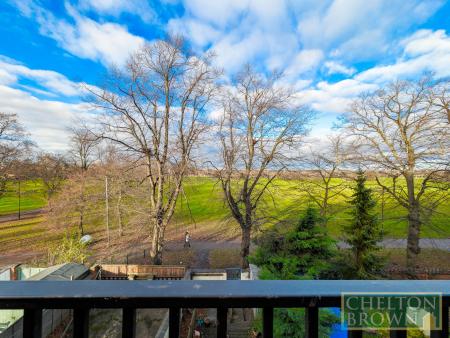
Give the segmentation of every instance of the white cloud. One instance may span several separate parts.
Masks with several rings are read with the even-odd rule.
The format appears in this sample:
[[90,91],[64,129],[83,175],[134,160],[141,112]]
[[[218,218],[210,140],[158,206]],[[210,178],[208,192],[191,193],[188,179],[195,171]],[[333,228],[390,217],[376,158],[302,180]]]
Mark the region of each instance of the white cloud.
[[403,41],[404,51],[401,57],[394,64],[382,66],[377,66],[358,74],[355,78],[360,81],[381,83],[394,80],[398,78],[409,78],[419,76],[425,72],[433,72],[439,77],[445,77],[450,76],[450,69],[449,65],[450,55],[450,37],[442,30],[433,31],[429,30],[420,30]]
[[218,66],[225,68],[227,72],[235,72],[241,69],[243,65],[256,56],[259,50],[263,49],[265,45],[264,42],[264,35],[259,31],[255,30],[252,34],[247,36],[243,40],[238,36],[230,34],[217,42],[212,49],[213,49],[216,54],[216,59],[215,61]]
[[[290,73],[302,74],[308,71],[311,78],[321,66],[316,60],[320,54],[316,53],[313,59],[304,57],[305,51],[321,51],[324,59],[332,58],[326,68],[330,74],[339,73],[349,76],[356,72],[353,68],[344,66],[350,61],[364,61],[395,57],[399,49],[398,44],[395,39],[404,34],[412,27],[425,21],[443,4],[443,0],[431,0],[424,3],[418,0],[405,1],[401,0],[380,0],[374,1],[354,0],[307,1],[277,0],[224,0],[220,1],[200,0],[183,0],[185,11],[182,17],[170,20],[169,30],[184,33],[196,47],[214,49],[218,55],[217,64],[222,67],[229,73],[233,73],[245,62],[255,63],[269,70],[284,70],[288,67]],[[399,15],[399,13],[408,13],[408,15]]]
[[328,61],[324,63],[324,65],[327,70],[327,74],[331,75],[334,74],[343,74],[348,76],[353,75],[356,71],[357,70],[353,67],[348,67],[335,61]]
[[67,127],[74,119],[81,119],[86,120],[88,115],[88,108],[86,104],[71,104],[58,101],[40,99],[22,90],[9,87],[4,85],[0,85],[0,104],[2,111],[10,113],[17,113],[20,120],[31,134],[32,139],[43,149],[50,151],[57,151],[66,150],[68,143]]
[[198,19],[215,25],[222,28],[235,21],[239,20],[238,15],[248,7],[249,1],[245,0],[212,1],[202,0],[191,0],[183,2],[185,9],[189,16],[192,16]]
[[335,114],[342,113],[347,111],[351,102],[359,95],[364,92],[376,90],[385,83],[401,79],[409,78],[410,79],[419,77],[426,72],[433,72],[437,78],[441,78],[450,76],[450,67],[448,66],[450,58],[450,37],[442,30],[433,31],[429,30],[420,30],[403,40],[400,45],[403,49],[401,56],[394,63],[371,68],[354,75],[353,78],[343,80],[335,83],[331,83],[324,81],[320,82],[313,88],[308,88],[301,91],[298,94],[302,102],[310,105],[319,112]]
[[[376,89],[385,82],[406,77],[415,77],[426,71],[432,71],[441,77],[450,75],[450,39],[445,31],[421,30],[405,39],[405,34],[434,14],[444,2],[440,0],[419,1],[389,0],[366,1],[362,0],[297,1],[289,0],[182,0],[185,11],[181,17],[171,18],[166,30],[184,34],[196,49],[211,49],[217,53],[216,63],[225,69],[226,76],[238,71],[248,61],[258,69],[285,71],[289,82],[295,85],[303,102],[309,104],[315,109],[334,118],[339,113],[345,112],[353,99],[363,92]],[[141,1],[82,0],[76,9],[70,5],[65,5],[71,20],[56,18],[50,12],[34,4],[32,0],[18,1],[18,6],[24,15],[36,18],[42,34],[53,38],[64,49],[76,56],[99,61],[105,64],[113,63],[122,64],[131,52],[144,42],[143,38],[131,34],[125,26],[109,22],[96,22],[77,11],[95,11],[100,15],[120,16],[123,12],[137,14],[133,6]],[[46,71],[25,69],[20,65],[9,65],[7,69],[0,65],[0,85],[17,84],[17,77],[27,77],[38,83],[43,88],[21,88],[28,91],[43,91],[71,96],[75,91],[73,83],[57,74]],[[321,75],[341,74],[349,78],[335,83],[324,81],[314,84],[317,70],[322,70]],[[376,61],[377,65],[361,72],[350,66],[353,62]],[[27,101],[36,103],[34,96],[15,88]],[[44,106],[53,108],[55,101],[44,101]],[[76,111],[76,107],[68,106],[66,111]]]
[[331,51],[334,55],[347,60],[364,59],[370,59],[391,52],[392,43],[395,37],[406,32],[409,28],[421,23],[431,16],[445,2],[441,0],[430,0],[425,3],[417,0],[408,1],[398,0],[383,0],[375,1],[353,0],[334,0],[326,7],[322,4],[311,8],[298,18],[298,30],[302,42],[306,48],[321,48]]
[[81,10],[92,10],[96,12],[101,15],[109,15],[113,16],[118,17],[123,13],[128,13],[136,15],[140,17],[144,22],[149,23],[154,22],[157,18],[156,14],[149,4],[148,0],[80,0],[77,7]]
[[66,2],[66,10],[73,20],[74,24],[63,19],[58,19],[50,12],[30,1],[25,3],[16,0],[23,15],[35,18],[39,26],[40,33],[53,39],[58,42],[59,46],[74,55],[83,58],[99,61],[106,65],[114,64],[121,65],[126,61],[130,54],[145,42],[143,38],[130,33],[125,26],[110,22],[100,23],[82,15],[73,7]]
[[302,74],[309,71],[316,69],[322,60],[324,56],[322,51],[318,49],[312,49],[310,50],[302,50],[295,56],[293,60],[287,68],[285,74],[290,77],[294,77]]
[[17,77],[13,74],[12,74],[5,69],[1,69],[0,67],[0,84],[9,84],[14,83],[17,81]]
[[81,84],[71,81],[61,74],[54,71],[35,69],[31,69],[15,60],[0,55],[0,103],[1,111],[11,113],[17,113],[21,122],[30,133],[33,140],[43,149],[50,151],[57,151],[66,150],[68,143],[67,128],[74,120],[81,119],[85,121],[93,118],[87,103],[72,103],[62,102],[68,96],[71,100],[75,100],[84,94]]
[[167,30],[171,33],[178,34],[189,37],[191,43],[198,47],[203,48],[213,41],[219,38],[221,34],[212,25],[197,20],[189,19],[183,20],[175,19],[171,19],[168,23]]
[[304,90],[298,93],[298,95],[302,103],[310,105],[313,109],[323,113],[342,113],[347,111],[349,106],[353,99],[363,92],[374,90],[378,88],[376,85],[363,83],[352,79],[346,79],[333,84],[323,81],[324,82],[319,82],[315,88]]
[[[75,96],[80,94],[80,84],[71,81],[61,74],[53,71],[45,70],[39,70],[31,69],[14,61],[0,56],[0,83],[5,84],[11,84],[17,82],[19,77],[28,79],[33,81],[52,93],[61,94],[67,96]],[[39,91],[36,87],[30,90]],[[44,92],[40,91],[43,95]]]
[[194,0],[192,1],[184,1],[185,13],[182,17],[170,20],[169,31],[174,31],[182,33],[197,47],[214,50],[217,55],[216,65],[224,68],[228,73],[233,73],[240,69],[244,63],[257,61],[262,67],[271,70],[284,70],[286,64],[290,62],[299,51],[299,40],[290,20],[290,15],[287,1],[251,0],[209,1],[203,0]]

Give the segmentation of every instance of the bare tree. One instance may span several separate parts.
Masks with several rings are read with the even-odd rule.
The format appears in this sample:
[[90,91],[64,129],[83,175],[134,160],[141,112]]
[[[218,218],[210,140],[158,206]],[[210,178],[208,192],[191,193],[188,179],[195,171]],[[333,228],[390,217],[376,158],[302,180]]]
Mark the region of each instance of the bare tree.
[[[428,204],[448,198],[448,181],[444,182],[439,177],[449,170],[449,150],[450,142],[446,108],[450,99],[448,92],[442,91],[444,83],[436,83],[427,78],[415,82],[399,81],[373,93],[364,95],[353,103],[351,112],[346,119],[347,124],[346,129],[350,136],[354,138],[356,156],[371,168],[391,177],[390,182],[376,176],[377,183],[408,212],[407,263],[409,267],[413,266],[420,250],[419,245],[420,232],[423,221],[421,215]],[[405,185],[399,179],[404,178]],[[439,190],[434,186],[439,183]]]
[[0,112],[0,197],[5,190],[6,182],[8,178],[8,175],[12,175],[15,173],[10,172],[13,167],[14,162],[22,158],[29,149],[32,144],[27,135],[23,127],[19,121],[16,114],[4,113]]
[[91,165],[96,159],[96,148],[100,142],[100,138],[93,134],[91,130],[87,126],[83,125],[77,125],[68,129],[71,135],[70,142],[70,149],[69,153],[73,160],[79,168],[83,171],[87,171]]
[[336,197],[343,195],[348,185],[344,178],[343,167],[347,155],[343,135],[333,135],[328,137],[327,143],[325,146],[325,150],[317,151],[317,149],[311,149],[309,154],[306,156],[304,161],[308,169],[312,171],[316,177],[301,181],[299,188],[301,192],[305,193],[310,201],[316,205],[320,212],[324,225],[326,225],[328,220],[337,209],[332,210],[332,203]]
[[102,183],[103,175],[99,175],[95,168],[88,171],[77,171],[73,173],[67,178],[59,191],[52,196],[49,203],[48,222],[50,228],[60,229],[61,227],[68,228],[76,227],[81,235],[86,234],[86,225],[97,224],[101,222],[105,215],[103,206],[104,200],[104,193]]
[[61,187],[69,172],[69,166],[66,160],[63,155],[57,154],[44,153],[39,155],[36,166],[37,168],[37,173],[38,177],[42,179],[42,181],[46,189],[49,200],[53,195],[53,194],[60,190]]
[[221,164],[215,164],[217,176],[220,182],[226,202],[233,217],[239,225],[242,231],[241,254],[241,268],[248,268],[248,259],[252,229],[264,221],[263,212],[260,207],[265,196],[269,191],[270,186],[281,171],[285,169],[289,156],[289,152],[294,152],[290,148],[296,146],[306,131],[306,126],[311,116],[310,112],[297,103],[297,99],[291,89],[280,84],[280,77],[276,73],[268,78],[256,73],[248,66],[236,77],[235,87],[226,92],[223,104],[223,114],[218,135],[221,143]]
[[102,91],[91,91],[95,99],[96,108],[107,112],[101,122],[103,132],[101,136],[119,146],[125,152],[134,157],[135,164],[145,166],[148,185],[149,212],[151,220],[151,243],[150,254],[155,264],[161,264],[164,245],[164,236],[166,227],[173,215],[184,177],[191,163],[193,149],[199,141],[199,135],[207,128],[204,122],[205,108],[215,92],[215,81],[220,73],[210,66],[211,55],[195,56],[188,53],[181,38],[174,37],[163,41],[157,41],[146,45],[132,55],[124,70],[113,69]]
[[109,178],[109,198],[111,199],[114,210],[115,218],[117,222],[117,226],[119,231],[119,236],[123,236],[124,232],[124,220],[127,209],[124,204],[124,200],[130,192],[129,187],[136,181],[134,173],[130,170],[127,164],[127,158],[123,156],[117,148],[113,144],[108,144],[102,150],[101,148],[100,160],[105,176]]

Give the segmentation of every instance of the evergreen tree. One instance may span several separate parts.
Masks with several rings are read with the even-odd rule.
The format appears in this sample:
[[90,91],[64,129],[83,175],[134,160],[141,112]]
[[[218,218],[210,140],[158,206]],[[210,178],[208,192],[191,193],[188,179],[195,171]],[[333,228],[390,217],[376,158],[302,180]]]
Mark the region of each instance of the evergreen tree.
[[283,280],[302,279],[313,279],[322,277],[330,267],[329,263],[330,259],[334,254],[334,242],[327,234],[325,229],[319,225],[320,220],[315,209],[308,208],[304,216],[294,229],[285,234],[281,234],[279,231],[275,230],[270,231],[260,238],[258,248],[255,253],[251,258],[252,262],[261,268],[260,277],[263,279],[279,279]]
[[[259,239],[258,248],[254,255],[250,257],[250,261],[260,267],[259,278],[264,279],[279,279],[283,280],[302,279],[313,279],[325,277],[331,268],[330,259],[335,255],[334,242],[327,234],[325,228],[320,225],[321,220],[314,208],[308,208],[304,216],[294,228],[286,233],[281,233],[277,230],[268,231]],[[304,309],[298,308],[274,309],[274,336],[279,337],[301,338],[305,336],[304,315]],[[329,337],[332,325],[338,322],[338,318],[329,311],[323,310],[320,314],[319,337]],[[258,319],[255,324],[259,329],[262,324]]]
[[371,189],[366,187],[366,177],[363,171],[359,170],[356,177],[351,200],[349,202],[352,207],[351,213],[352,219],[351,223],[344,227],[344,241],[350,245],[351,257],[344,260],[346,267],[344,270],[344,278],[364,279],[373,279],[378,277],[380,269],[384,261],[377,253],[380,249],[379,243],[382,239],[382,232],[379,226],[376,214],[373,212],[376,202],[373,198]]
[[328,235],[325,228],[321,226],[322,220],[318,215],[316,209],[309,207],[303,217],[298,224],[295,230],[287,235],[286,250],[295,262],[297,272],[303,279],[324,277],[324,273],[330,268],[329,261],[333,257],[335,252],[334,247],[335,243]]

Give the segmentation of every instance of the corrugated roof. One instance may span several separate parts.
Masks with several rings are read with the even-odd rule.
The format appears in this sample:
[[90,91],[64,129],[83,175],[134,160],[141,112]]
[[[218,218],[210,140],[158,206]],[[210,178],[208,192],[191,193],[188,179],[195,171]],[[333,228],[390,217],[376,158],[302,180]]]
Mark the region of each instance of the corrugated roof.
[[53,266],[52,266],[34,275],[26,280],[59,280],[84,279],[89,273],[89,269],[84,266],[85,265],[74,263],[65,263]]

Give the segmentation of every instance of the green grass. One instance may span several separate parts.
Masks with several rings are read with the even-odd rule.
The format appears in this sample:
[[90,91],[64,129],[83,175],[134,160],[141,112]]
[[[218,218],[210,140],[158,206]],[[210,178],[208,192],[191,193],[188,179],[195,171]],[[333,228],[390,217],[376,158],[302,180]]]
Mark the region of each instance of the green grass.
[[49,233],[43,222],[43,217],[35,217],[37,218],[0,223],[0,246],[4,252],[13,251],[23,251],[24,249],[37,250],[44,250],[48,244],[57,239],[60,238],[60,234],[56,233]]
[[[46,192],[41,181],[37,180],[29,180],[20,182],[20,207],[21,211],[27,211],[41,208],[46,206],[47,202]],[[0,196],[0,215],[15,213],[17,213],[19,209],[19,189],[17,181],[9,181],[6,185],[6,192]]]
[[[195,224],[196,234],[205,230],[208,234],[217,233],[217,237],[229,238],[231,233],[239,235],[239,229],[230,216],[227,206],[224,202],[220,188],[215,179],[206,177],[187,177],[183,186],[185,194],[180,196],[172,224],[169,230],[181,237],[187,227],[192,229]],[[301,181],[297,180],[286,180],[278,179],[271,188],[272,198],[265,198],[260,207],[269,218],[265,226],[289,227],[295,224],[303,212],[310,203],[304,194],[300,193],[298,187]],[[0,245],[6,243],[33,243],[32,239],[37,238],[45,240],[45,229],[33,220],[0,224]],[[407,231],[406,210],[398,205],[392,200],[386,198],[385,209],[385,218],[382,224],[387,238],[406,238]],[[437,214],[422,226],[421,238],[450,238],[450,202],[440,206]],[[41,181],[24,181],[21,185],[21,210],[31,210],[44,207],[48,201]],[[332,208],[337,210],[336,214],[330,219],[327,226],[330,234],[335,238],[339,238],[342,232],[342,226],[349,222],[349,207],[345,197],[337,197],[332,202]],[[17,182],[8,182],[8,194],[0,198],[0,215],[18,212]],[[95,210],[95,215],[86,220],[86,233],[100,233],[104,231],[103,201],[99,200]],[[116,226],[115,213],[111,211],[110,219],[112,230]],[[382,204],[378,203],[376,210],[380,214]],[[369,181],[370,185],[377,189],[375,181]],[[350,195],[350,190],[346,190],[345,194]],[[65,226],[61,224],[61,232]]]
[[[201,177],[188,177],[184,184],[186,197],[182,196],[179,201],[174,219],[178,223],[190,224],[194,222],[214,222],[218,223],[230,217],[219,186],[213,178]],[[284,180],[280,179],[275,181],[271,189],[272,198],[267,198],[262,202],[261,207],[267,217],[268,221],[266,225],[287,226],[295,224],[308,205],[314,206],[305,195],[300,192],[298,188],[301,181],[297,180]],[[384,219],[380,221],[387,238],[405,238],[407,233],[407,211],[385,195]],[[423,224],[421,234],[422,238],[448,238],[450,234],[450,201],[437,208],[438,213]],[[339,238],[342,232],[342,227],[350,222],[348,197],[339,196],[332,200],[331,206],[336,212],[329,221],[327,226],[330,234],[335,238]],[[378,197],[378,203],[376,207],[376,211],[381,218],[381,203]],[[370,180],[368,184],[376,191],[378,188],[376,182]],[[347,196],[351,195],[351,190],[347,188],[344,192]]]

